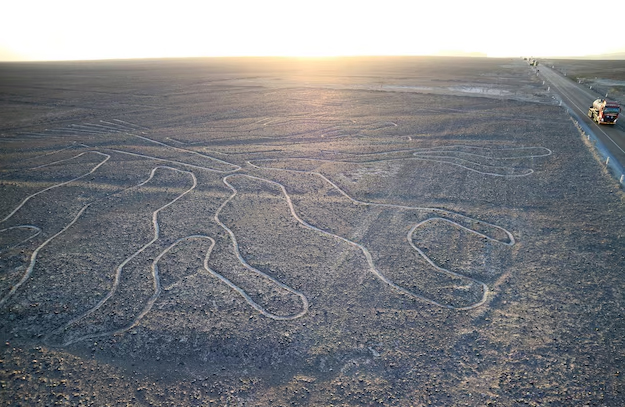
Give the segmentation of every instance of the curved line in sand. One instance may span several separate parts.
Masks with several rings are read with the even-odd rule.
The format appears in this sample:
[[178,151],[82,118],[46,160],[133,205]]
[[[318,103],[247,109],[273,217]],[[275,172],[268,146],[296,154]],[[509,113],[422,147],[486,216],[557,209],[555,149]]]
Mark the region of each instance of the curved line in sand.
[[[383,159],[360,161],[332,160],[300,157],[296,158],[279,158],[257,159],[253,161],[295,161],[304,160],[308,161],[347,164],[368,164],[372,163],[411,160],[416,160],[434,162],[442,164],[446,164],[456,166],[484,175],[495,176],[509,178],[526,177],[534,172],[531,168],[525,173],[516,175],[514,174],[503,174],[480,171],[457,163],[443,160],[437,160],[429,158],[420,157],[413,155],[413,157],[407,157]],[[449,158],[471,163],[482,167],[499,168],[515,168],[511,167],[486,165],[455,157],[433,157],[436,158]],[[267,169],[268,167],[262,167]]]
[[[114,330],[85,335],[62,343],[60,346],[65,347],[78,342],[89,339],[93,339],[106,336],[120,335],[137,326],[142,319],[150,312],[154,304],[162,292],[162,288],[159,274],[158,263],[164,255],[181,242],[185,240],[197,238],[203,239],[207,239],[212,242],[205,255],[204,264],[205,268],[215,243],[213,238],[203,235],[190,235],[177,240],[162,251],[153,261],[151,265],[154,291],[153,295],[150,297],[140,313],[134,318],[130,324],[124,327]],[[71,320],[63,326],[52,331],[45,339],[47,341],[51,335],[67,330],[69,327],[87,316],[94,311],[93,308],[89,314],[86,313],[78,317]]]
[[[478,220],[465,215],[447,210],[433,207],[427,207],[411,206],[392,204],[375,203],[362,201],[353,198],[333,182],[322,174],[317,172],[276,168],[258,166],[249,161],[247,163],[253,167],[259,169],[300,173],[312,175],[320,177],[325,182],[332,186],[335,190],[355,204],[367,206],[394,208],[404,210],[417,210],[430,211],[436,213],[462,218],[472,222],[479,222],[479,223],[499,230],[505,233],[508,239],[508,242],[492,238],[490,239],[506,245],[511,246],[515,244],[514,236],[507,230],[499,226],[483,221]],[[471,232],[487,237],[473,230]],[[275,181],[267,181],[271,182]]]
[[15,226],[3,229],[0,229],[0,233],[16,229],[30,229],[35,231],[36,232],[25,239],[11,246],[4,249],[0,249],[0,253],[10,250],[30,240],[40,234],[41,234],[41,230],[39,227],[32,225],[17,225],[19,226]]
[[[240,263],[246,268],[256,274],[272,282],[283,289],[299,297],[302,303],[302,311],[294,315],[286,316],[282,316],[270,313],[255,302],[242,290],[224,278],[218,277],[245,298],[248,303],[255,309],[262,314],[272,319],[279,320],[290,320],[299,318],[307,313],[309,306],[306,296],[274,278],[250,265],[242,256],[234,232],[225,225],[219,218],[219,214],[223,209],[238,193],[237,189],[227,182],[229,177],[239,174],[232,174],[223,178],[222,182],[233,191],[232,195],[218,208],[214,216],[214,220],[229,234],[237,257]],[[241,176],[249,177],[257,179],[262,179],[259,178],[241,174]],[[273,181],[264,180],[268,183]]]
[[27,197],[10,213],[0,220],[0,223],[4,222],[11,218],[19,209],[31,199],[36,196],[42,193],[61,186],[66,185],[70,183],[85,177],[93,173],[101,166],[109,160],[111,156],[107,154],[101,153],[97,151],[88,151],[79,154],[71,158],[57,161],[47,164],[36,167],[33,167],[33,169],[41,168],[52,165],[58,163],[68,161],[79,157],[85,154],[92,153],[100,155],[106,158],[99,163],[88,172],[72,179],[67,181],[56,184],[41,190],[32,194]]
[[[365,256],[370,267],[370,271],[382,281],[401,293],[428,303],[449,309],[466,310],[478,307],[486,302],[488,294],[488,288],[486,284],[467,276],[456,273],[438,266],[410,240],[410,244],[417,252],[421,256],[438,271],[449,275],[466,278],[482,286],[483,295],[480,301],[465,307],[456,307],[439,303],[426,297],[413,293],[399,286],[391,281],[381,272],[375,268],[371,254],[364,246],[345,238],[323,230],[307,223],[298,217],[289,196],[283,185],[274,181],[265,180],[280,187],[284,193],[292,213],[296,220],[306,227],[324,234],[334,237],[360,249]],[[453,217],[458,217],[468,221],[479,223],[498,230],[504,232],[507,237],[508,241],[498,239],[472,229],[446,218],[436,217],[428,219],[415,225],[408,234],[410,238],[415,230],[425,223],[437,219],[441,219],[462,229],[486,239],[510,246],[515,245],[515,239],[511,232],[499,226],[460,214],[438,208],[424,207],[414,207],[401,205],[373,203],[356,200],[350,196],[337,185],[322,174],[315,172],[274,168],[257,166],[248,160],[248,164],[255,168],[308,174],[318,176],[349,200],[355,204],[367,206],[392,208],[404,210],[425,210]]]
[[[64,325],[53,332],[54,333],[67,328],[92,314],[104,305],[114,294],[118,288],[122,272],[125,265],[144,251],[154,243],[160,237],[160,228],[158,222],[158,216],[159,212],[168,207],[193,190],[197,185],[197,179],[193,173],[165,166],[157,166],[151,170],[150,175],[146,180],[136,185],[133,189],[144,185],[154,178],[155,172],[159,169],[165,169],[191,175],[194,184],[188,189],[166,204],[153,211],[152,216],[152,224],[154,232],[153,238],[119,264],[115,270],[115,275],[112,287],[109,291],[95,306],[84,312],[80,315],[72,319]],[[83,338],[84,340],[93,336],[90,335]]]
[[228,162],[196,151],[184,148],[172,146],[168,144],[149,138],[145,136],[133,135],[136,137],[143,140],[175,150],[181,151],[193,154],[199,156],[203,158],[207,158],[216,162],[230,166],[235,167],[234,169],[225,171],[226,170],[215,170],[225,173],[241,170],[240,166]]
[[146,158],[151,160],[169,163],[186,167],[194,168],[206,171],[220,173],[226,173],[235,172],[242,168],[238,166],[238,169],[231,171],[225,171],[217,170],[212,168],[204,167],[198,165],[185,163],[183,162],[172,160],[136,153],[121,150],[113,149],[107,149],[110,151],[118,153],[137,157]]
[[[414,293],[396,284],[387,277],[379,270],[376,267],[370,252],[366,247],[356,242],[314,226],[301,219],[297,214],[291,199],[285,187],[278,182],[244,174],[233,174],[224,177],[224,182],[231,188],[236,191],[227,181],[227,178],[236,176],[245,177],[252,179],[269,183],[279,187],[286,200],[292,215],[300,224],[309,229],[342,241],[350,245],[358,248],[364,255],[369,266],[369,271],[382,281],[400,293],[421,301],[444,308],[458,310],[467,310],[478,307],[486,302],[488,293],[488,287],[482,282],[437,266],[422,251],[412,244],[410,245],[416,248],[418,253],[432,265],[439,272],[458,277],[466,278],[481,285],[483,290],[482,298],[477,302],[466,307],[456,307],[440,303],[424,296]],[[462,225],[448,219],[440,218],[461,228],[485,238],[508,245],[514,244],[514,240],[511,233],[502,228],[483,222],[482,223],[505,231],[511,240],[510,243],[503,242],[470,229]],[[421,222],[411,229],[410,237],[416,228],[425,222]],[[369,204],[375,206],[391,206],[382,204]],[[228,230],[234,240],[234,234],[228,229]],[[420,209],[422,208],[404,207],[411,209]],[[458,215],[465,218],[472,219],[462,215]]]
[[36,260],[38,253],[48,244],[55,238],[64,232],[75,223],[84,212],[91,204],[87,204],[80,210],[71,222],[66,225],[63,229],[45,241],[39,246],[35,250],[31,255],[30,263],[19,282],[14,285],[11,289],[0,301],[0,306],[4,305],[9,298],[26,282],[32,273]]

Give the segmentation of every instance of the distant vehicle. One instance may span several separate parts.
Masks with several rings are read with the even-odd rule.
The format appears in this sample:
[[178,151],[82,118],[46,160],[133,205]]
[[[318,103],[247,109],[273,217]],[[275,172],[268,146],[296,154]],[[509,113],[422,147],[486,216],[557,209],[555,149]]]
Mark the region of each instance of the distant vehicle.
[[621,108],[617,102],[608,101],[604,99],[598,99],[594,101],[592,106],[590,106],[588,113],[588,117],[590,118],[598,124],[616,124]]

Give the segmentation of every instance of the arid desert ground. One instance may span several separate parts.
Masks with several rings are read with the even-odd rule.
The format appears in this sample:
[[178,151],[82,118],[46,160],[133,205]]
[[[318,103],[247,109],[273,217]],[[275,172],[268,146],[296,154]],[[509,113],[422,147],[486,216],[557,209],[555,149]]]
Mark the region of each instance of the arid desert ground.
[[522,59],[391,57],[326,59],[240,58],[0,64],[0,401],[7,406],[57,405],[78,406],[624,406],[625,195],[585,143],[572,121]]

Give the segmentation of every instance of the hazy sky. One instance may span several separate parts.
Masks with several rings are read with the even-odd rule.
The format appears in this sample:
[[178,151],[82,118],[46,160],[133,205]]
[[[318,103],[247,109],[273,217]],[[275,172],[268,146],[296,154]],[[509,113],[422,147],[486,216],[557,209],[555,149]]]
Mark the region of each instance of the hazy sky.
[[625,36],[615,30],[606,30],[606,41],[597,41],[602,36],[592,35],[593,26],[602,27],[594,12],[589,12],[587,1],[515,0],[436,1],[366,0],[209,0],[202,1],[180,0],[173,1],[121,0],[94,1],[86,0],[4,0],[0,20],[0,60],[54,60],[197,56],[285,55],[294,56],[357,55],[424,55],[451,51],[480,52],[492,56],[573,56],[625,51]]

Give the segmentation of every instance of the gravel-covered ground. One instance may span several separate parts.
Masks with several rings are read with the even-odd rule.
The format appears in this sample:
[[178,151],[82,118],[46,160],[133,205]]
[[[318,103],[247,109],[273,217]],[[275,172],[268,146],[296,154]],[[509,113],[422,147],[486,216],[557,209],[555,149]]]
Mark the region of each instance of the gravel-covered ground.
[[4,405],[341,406],[624,405],[623,380],[625,202],[624,193],[595,158],[562,108],[556,105],[523,59],[418,58],[274,59],[217,59],[0,64],[0,400]]

